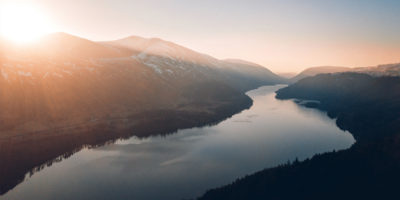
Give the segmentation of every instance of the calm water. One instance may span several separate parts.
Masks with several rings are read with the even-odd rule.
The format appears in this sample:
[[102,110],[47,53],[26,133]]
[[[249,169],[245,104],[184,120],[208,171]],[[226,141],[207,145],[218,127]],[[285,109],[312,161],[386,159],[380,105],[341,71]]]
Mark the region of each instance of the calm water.
[[254,101],[254,105],[248,110],[242,112],[214,126],[181,130],[177,133],[166,137],[152,137],[145,139],[132,138],[94,149],[84,149],[66,160],[52,165],[35,174],[0,198],[1,199],[97,199],[150,199],[161,200],[191,198],[199,196],[208,189],[226,184],[238,178],[265,168],[280,164],[296,158],[304,159],[317,153],[348,148],[354,143],[353,137],[347,132],[343,132],[335,126],[335,122],[317,110],[300,107],[291,101],[281,101],[274,98],[274,91],[283,86],[265,86],[247,93]]

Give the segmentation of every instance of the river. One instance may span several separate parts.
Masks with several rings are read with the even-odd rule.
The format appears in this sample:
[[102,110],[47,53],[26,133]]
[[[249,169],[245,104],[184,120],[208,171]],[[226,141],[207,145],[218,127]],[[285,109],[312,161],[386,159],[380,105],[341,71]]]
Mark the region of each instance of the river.
[[268,167],[272,167],[296,159],[302,160],[319,153],[349,148],[355,141],[350,133],[341,130],[335,125],[335,121],[320,111],[300,106],[291,100],[283,101],[275,99],[275,91],[284,86],[264,86],[246,93],[253,99],[254,103],[250,110],[245,110],[215,125],[200,128],[184,129],[167,136],[157,136],[141,139],[135,137],[92,149],[85,148],[67,159],[47,167],[33,175],[4,195],[0,199],[39,199],[43,200],[60,199],[116,199],[177,200],[197,197],[202,194],[208,189],[228,184],[236,179]]

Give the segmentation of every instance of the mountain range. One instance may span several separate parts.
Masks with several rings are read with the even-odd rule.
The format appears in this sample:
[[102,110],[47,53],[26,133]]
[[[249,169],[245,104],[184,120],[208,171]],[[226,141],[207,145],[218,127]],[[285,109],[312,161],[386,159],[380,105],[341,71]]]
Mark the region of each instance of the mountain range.
[[148,39],[137,37],[130,37],[119,40],[107,42],[95,42],[63,33],[56,33],[42,39],[39,43],[22,48],[17,46],[3,46],[2,51],[1,65],[0,88],[3,93],[0,97],[0,104],[4,108],[0,112],[0,116],[2,123],[0,127],[3,132],[39,131],[57,127],[69,126],[86,121],[97,121],[115,118],[123,118],[142,111],[160,109],[194,109],[190,105],[202,97],[201,101],[212,101],[209,103],[203,102],[203,107],[197,109],[202,111],[212,110],[216,103],[214,97],[224,99],[241,96],[239,93],[267,84],[285,83],[285,80],[263,67],[252,63],[235,60],[219,60],[207,55],[201,54],[176,44],[158,39]]
[[97,146],[113,140],[133,136],[144,137],[171,133],[179,129],[206,125],[218,122],[251,106],[253,101],[244,93],[263,85],[284,84],[322,73],[335,73],[347,71],[354,71],[377,76],[399,76],[400,64],[393,64],[364,68],[322,67],[309,69],[290,80],[280,77],[261,65],[237,59],[221,60],[192,50],[174,43],[157,38],[145,38],[132,36],[112,41],[96,42],[64,33],[54,33],[43,38],[38,42],[27,45],[16,45],[0,39],[0,108],[0,157],[2,161],[0,168],[0,194],[3,194],[23,181],[26,173],[33,173],[48,165],[68,157],[85,146]]
[[289,79],[289,81],[293,83],[298,81],[304,78],[317,75],[319,74],[334,73],[350,72],[354,72],[372,75],[373,76],[400,76],[400,63],[395,63],[391,64],[384,64],[376,66],[364,67],[345,67],[329,66],[325,66],[311,67],[304,70],[295,76]]
[[59,160],[88,145],[95,146],[111,140],[134,135],[142,137],[173,132],[179,129],[215,123],[251,106],[252,101],[244,92],[264,85],[286,83],[286,79],[279,77],[263,66],[240,60],[220,60],[173,43],[155,38],[149,39],[133,36],[114,41],[96,42],[64,33],[57,33],[46,36],[36,43],[21,46],[12,44],[5,41],[0,41],[0,139],[0,156],[2,160],[0,167],[0,194],[4,193],[22,181],[27,172],[34,172],[53,160]]
[[349,71],[352,69],[348,67],[329,66],[319,66],[317,67],[311,67],[304,70],[295,76],[290,79],[292,83],[293,82],[296,82],[306,77],[313,76],[324,73],[335,73]]

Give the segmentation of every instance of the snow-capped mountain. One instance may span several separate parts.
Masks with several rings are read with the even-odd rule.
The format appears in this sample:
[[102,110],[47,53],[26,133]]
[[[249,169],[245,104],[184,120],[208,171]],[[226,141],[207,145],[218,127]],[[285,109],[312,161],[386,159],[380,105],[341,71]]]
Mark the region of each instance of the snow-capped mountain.
[[[168,109],[173,110],[179,109],[184,110],[196,109],[203,111],[211,111],[217,105],[219,100],[228,101],[238,97],[243,98],[242,92],[266,84],[282,83],[284,80],[263,67],[255,64],[234,60],[223,61],[191,50],[173,43],[157,39],[146,39],[138,37],[131,37],[109,42],[95,42],[63,33],[56,33],[44,38],[36,44],[21,47],[1,42],[0,47],[1,57],[0,74],[0,104],[2,108],[0,112],[0,130],[4,132],[27,131],[41,131],[52,128],[78,124],[84,122],[106,120],[117,118],[125,118],[133,114],[150,110]],[[193,108],[193,102],[203,102],[203,107]]]
[[131,50],[133,58],[152,69],[161,76],[167,77],[172,77],[193,76],[190,78],[195,78],[198,76],[206,76],[227,83],[232,86],[243,91],[265,84],[282,83],[286,81],[266,68],[256,64],[245,61],[231,59],[229,60],[219,60],[208,55],[202,54],[176,44],[156,38],[147,39],[135,36],[131,36],[123,39],[102,43],[120,49]]

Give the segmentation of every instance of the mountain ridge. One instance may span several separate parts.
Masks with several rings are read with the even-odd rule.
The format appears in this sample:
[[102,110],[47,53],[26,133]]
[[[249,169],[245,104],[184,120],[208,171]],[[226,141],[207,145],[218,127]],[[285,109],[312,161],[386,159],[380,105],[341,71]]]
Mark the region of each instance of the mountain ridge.
[[290,79],[292,82],[296,82],[299,80],[309,76],[314,76],[318,74],[325,73],[333,73],[349,71],[352,69],[348,67],[334,66],[316,66],[314,67],[306,68],[306,69],[302,71],[298,74]]
[[[132,136],[145,137],[171,133],[181,128],[189,128],[218,122],[252,106],[252,101],[244,92],[262,85],[282,83],[284,80],[277,78],[266,69],[252,66],[230,64],[174,44],[157,39],[137,48],[130,46],[122,46],[93,41],[63,33],[55,33],[37,43],[24,46],[5,44],[1,46],[0,85],[0,155],[2,161],[0,168],[0,194],[4,193],[23,181],[26,173],[37,171],[45,164],[57,159],[61,156],[69,156],[84,146],[94,146],[118,139]],[[259,74],[271,75],[272,79]]]
[[295,76],[289,79],[292,83],[296,82],[304,78],[317,75],[320,74],[333,73],[354,72],[368,74],[374,76],[400,76],[400,63],[390,63],[388,64],[381,64],[376,66],[360,67],[345,67],[325,66],[311,67],[304,70]]

